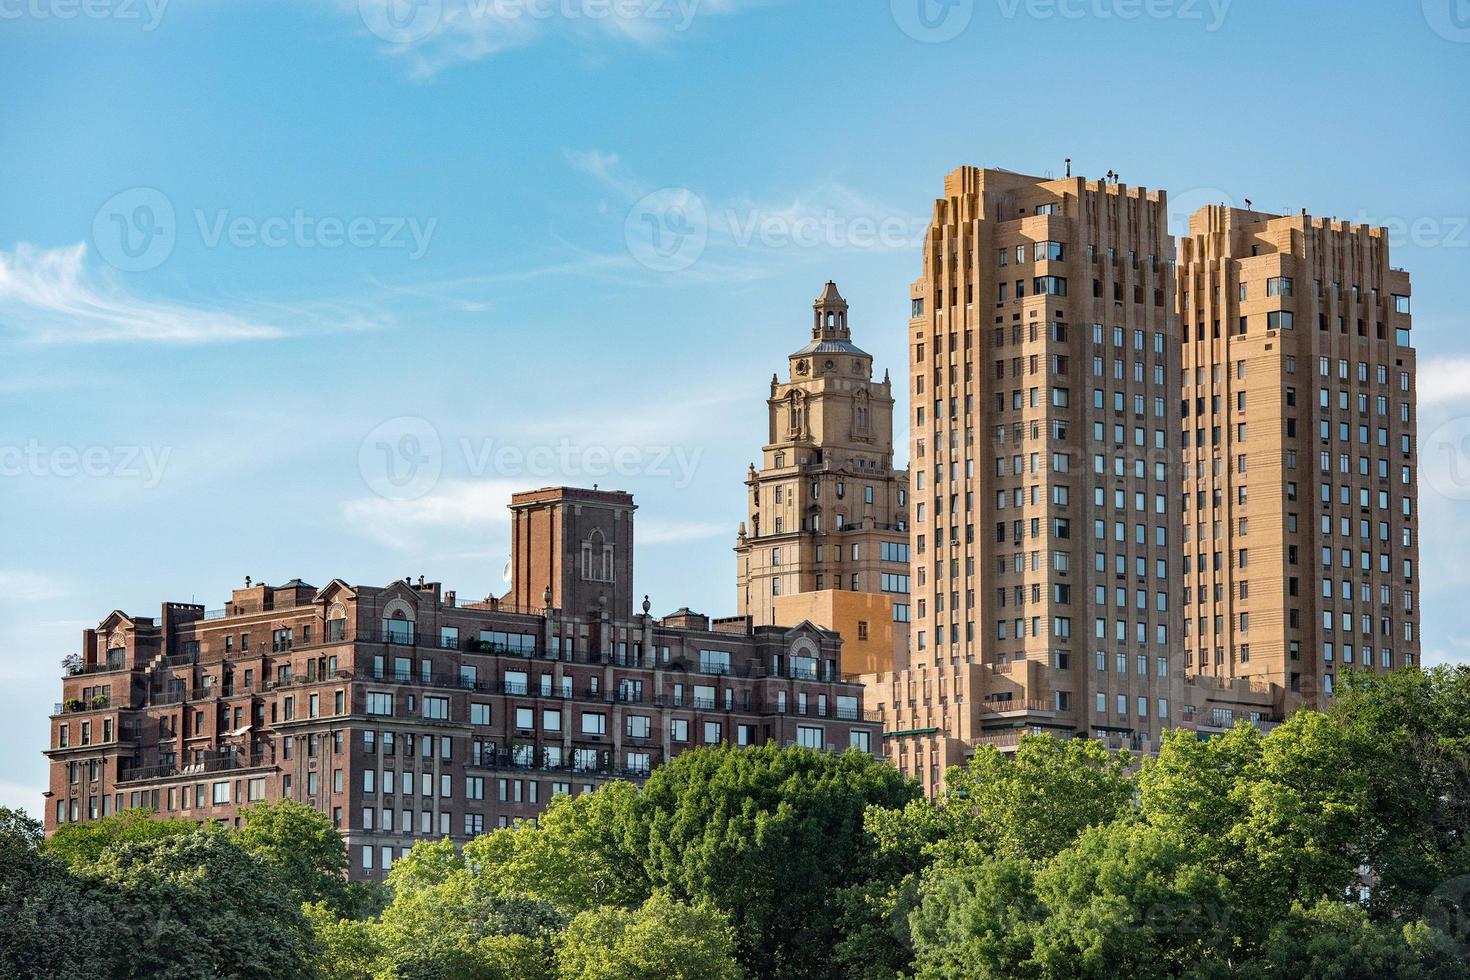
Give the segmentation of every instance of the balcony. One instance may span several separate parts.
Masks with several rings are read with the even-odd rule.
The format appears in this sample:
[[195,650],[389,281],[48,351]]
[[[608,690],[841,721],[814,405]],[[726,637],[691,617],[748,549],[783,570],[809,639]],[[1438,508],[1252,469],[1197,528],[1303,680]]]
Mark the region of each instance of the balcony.
[[132,768],[120,775],[118,784],[180,776],[188,776],[264,767],[274,763],[263,753],[207,752],[202,761],[185,764],[170,763]]
[[848,721],[878,722],[882,720],[879,712],[872,710],[862,710],[838,707],[833,715],[837,720]]
[[978,703],[978,707],[981,713],[1008,715],[1013,714],[1040,713],[1054,715],[1058,710],[1052,701],[1038,699],[1013,699],[1009,700],[983,701]]
[[89,699],[70,698],[62,702],[54,703],[52,715],[59,715],[66,713],[78,713],[105,709],[112,706],[110,698],[100,695],[96,695]]

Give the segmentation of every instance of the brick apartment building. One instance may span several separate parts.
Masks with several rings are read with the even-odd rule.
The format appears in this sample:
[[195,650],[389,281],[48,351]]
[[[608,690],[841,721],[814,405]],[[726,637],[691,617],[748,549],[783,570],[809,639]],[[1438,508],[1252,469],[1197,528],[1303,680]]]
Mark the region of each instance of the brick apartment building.
[[378,877],[419,839],[447,836],[458,841],[539,813],[554,794],[585,792],[614,777],[641,780],[652,767],[688,748],[710,744],[800,744],[830,751],[880,751],[880,726],[864,705],[862,686],[842,680],[840,636],[818,627],[754,625],[745,616],[713,621],[686,608],[658,620],[633,604],[633,498],[622,492],[549,488],[512,497],[512,590],[503,597],[465,603],[433,582],[403,580],[376,588],[334,580],[320,589],[296,579],[281,586],[246,583],[222,610],[166,602],[157,620],[114,612],[83,634],[82,653],[69,664],[52,720],[46,829],[143,806],[163,816],[234,824],[246,804],[290,797],[327,813],[348,841],[353,877]]

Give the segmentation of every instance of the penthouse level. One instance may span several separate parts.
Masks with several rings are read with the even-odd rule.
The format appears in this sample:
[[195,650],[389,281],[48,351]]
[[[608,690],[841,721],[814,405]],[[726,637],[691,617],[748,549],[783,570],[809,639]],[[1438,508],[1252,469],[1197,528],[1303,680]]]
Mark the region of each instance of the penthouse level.
[[538,814],[555,793],[587,792],[610,778],[643,779],[654,766],[686,749],[708,744],[800,744],[828,751],[878,750],[880,725],[864,705],[861,685],[842,681],[841,637],[811,625],[754,627],[745,616],[713,621],[686,608],[661,618],[631,609],[633,501],[626,493],[553,488],[513,497],[512,588],[504,595],[467,603],[423,578],[367,587],[334,580],[321,589],[297,579],[276,587],[247,581],[221,610],[167,602],[156,620],[113,612],[83,635],[82,652],[68,660],[52,723],[46,829],[144,806],[161,815],[235,824],[244,805],[289,797],[329,814],[350,845],[354,877],[378,877],[419,838],[448,836],[458,840]]

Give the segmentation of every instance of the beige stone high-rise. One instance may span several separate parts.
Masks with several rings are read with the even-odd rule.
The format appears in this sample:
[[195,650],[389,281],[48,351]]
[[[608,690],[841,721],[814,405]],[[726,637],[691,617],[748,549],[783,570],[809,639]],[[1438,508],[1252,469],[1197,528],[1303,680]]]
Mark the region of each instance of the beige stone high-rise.
[[1174,303],[1174,254],[1164,193],[1076,177],[1051,179],[965,166],[947,175],[924,245],[923,274],[912,284],[910,324],[913,645],[910,668],[872,678],[869,699],[885,713],[885,752],[930,791],[979,744],[1013,745],[1024,730],[1080,734],[1144,750],[1183,719],[1178,483],[1180,347]]
[[753,463],[748,471],[748,523],[741,523],[736,546],[738,607],[754,624],[798,625],[805,620],[843,634],[842,672],[849,676],[892,669],[907,656],[909,605],[908,474],[893,467],[893,399],[890,379],[873,380],[873,356],[852,343],[848,304],[830,280],[815,303],[808,342],[788,357],[788,380],[772,376],[768,403],[769,431],[759,470]]
[[1306,216],[1283,216],[1211,205],[1194,214],[1181,248],[1179,276],[1183,337],[1182,397],[1184,555],[1179,589],[1186,617],[1182,645],[1187,669],[1205,675],[1283,687],[1283,706],[1320,705],[1344,670],[1394,668],[1419,661],[1415,351],[1410,345],[1410,286],[1408,272],[1391,266],[1385,229]]

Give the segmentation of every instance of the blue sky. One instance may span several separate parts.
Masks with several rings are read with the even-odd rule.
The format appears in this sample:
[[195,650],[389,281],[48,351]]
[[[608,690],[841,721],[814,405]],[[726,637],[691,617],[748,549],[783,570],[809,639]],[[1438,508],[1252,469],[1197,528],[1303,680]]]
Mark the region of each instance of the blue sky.
[[253,0],[0,0],[0,520],[0,803],[39,807],[48,709],[59,694],[59,659],[112,608],[153,616],[164,599],[219,605],[242,579],[377,582],[422,573],[470,596],[502,591],[509,530],[502,508],[511,488],[594,482],[635,491],[641,507],[637,581],[660,613],[685,604],[716,614],[734,611],[732,536],[743,510],[743,472],[764,438],[766,382],[806,334],[811,299],[833,277],[850,300],[856,338],[901,379],[907,284],[919,270],[915,243],[946,171],[964,162],[1058,175],[1067,156],[1078,173],[1168,189],[1176,216],[1218,200],[1386,223],[1395,234],[1395,263],[1411,269],[1421,375],[1426,649],[1437,659],[1470,659],[1451,617],[1470,548],[1470,180],[1470,1],[1320,3],[1232,0]]

